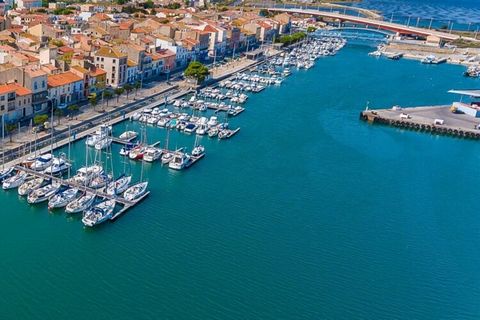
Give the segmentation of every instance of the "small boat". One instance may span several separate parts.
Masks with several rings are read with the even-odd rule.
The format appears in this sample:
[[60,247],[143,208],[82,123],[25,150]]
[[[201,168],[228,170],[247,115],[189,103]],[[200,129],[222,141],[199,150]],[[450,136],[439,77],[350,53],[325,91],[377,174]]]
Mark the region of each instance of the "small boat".
[[185,127],[184,132],[187,133],[192,133],[197,129],[197,125],[193,123],[188,123]]
[[191,157],[188,154],[179,152],[180,153],[175,153],[172,160],[169,163],[169,168],[177,170],[179,170],[183,169],[189,165],[191,161]]
[[2,185],[2,189],[6,190],[16,188],[23,184],[25,181],[27,177],[27,173],[21,171],[14,175],[3,181]]
[[64,160],[65,159],[59,158],[54,158],[52,165],[47,168],[43,171],[46,174],[55,175],[59,175],[68,170],[71,166],[72,165]]
[[112,138],[106,137],[95,144],[95,146],[94,146],[96,150],[102,150],[107,148],[110,147],[112,142]]
[[209,137],[213,137],[217,136],[219,131],[218,128],[214,128],[216,127],[209,129],[208,131],[208,135]]
[[78,198],[67,204],[66,209],[65,209],[67,213],[79,213],[84,211],[88,209],[94,203],[96,196],[92,193],[88,193],[88,192],[83,194]]
[[145,150],[143,157],[143,160],[147,162],[153,162],[159,159],[162,155],[162,150],[158,148],[154,147],[147,147]]
[[138,146],[137,144],[133,144],[129,143],[122,147],[119,153],[120,155],[125,156],[129,156],[131,150],[132,150]]
[[72,188],[56,194],[48,200],[48,208],[51,209],[64,207],[74,200],[78,193],[78,189],[74,188]]
[[86,226],[91,227],[102,223],[109,219],[113,216],[113,212],[116,204],[115,200],[107,200],[102,202],[90,209],[86,210],[86,211],[82,219],[82,223]]
[[42,202],[46,201],[52,196],[60,189],[61,185],[57,183],[52,183],[35,190],[28,195],[27,199],[28,203],[33,204],[41,203]]
[[68,180],[71,182],[76,183],[82,185],[88,185],[93,178],[103,173],[104,172],[102,166],[98,165],[91,165],[93,166],[83,167],[79,169],[78,169],[75,175]]
[[48,168],[52,163],[54,158],[53,158],[52,154],[48,153],[49,154],[45,154],[38,157],[33,163],[30,168],[33,170],[38,171],[42,171]]
[[89,136],[88,136],[85,143],[86,143],[86,145],[91,147],[95,147],[95,145],[105,138],[108,135],[102,134],[94,134]]
[[132,177],[126,175],[122,175],[114,181],[108,184],[107,188],[106,189],[106,193],[109,195],[118,195],[123,193],[128,187],[131,181]]
[[148,182],[142,182],[134,185],[129,188],[124,192],[123,197],[128,201],[133,201],[141,197],[146,191],[148,186]]
[[192,156],[196,156],[197,157],[205,153],[205,150],[204,146],[200,145],[199,145],[195,147],[194,147],[192,151]]
[[223,129],[219,131],[218,136],[219,139],[224,139],[228,138],[229,132],[228,130],[224,129]]
[[162,164],[168,164],[173,158],[173,153],[169,152],[167,152],[162,155],[161,160]]
[[119,137],[121,140],[130,141],[134,139],[138,136],[138,133],[134,131],[126,131],[119,136]]
[[9,168],[5,168],[1,170],[0,171],[0,182],[1,182],[6,179],[10,177],[13,173],[14,169],[13,167],[7,167]]
[[133,160],[139,160],[143,159],[144,154],[144,150],[143,146],[137,146],[129,152],[129,158]]
[[23,183],[18,189],[18,193],[20,196],[24,196],[28,195],[35,190],[39,188],[44,184],[45,180],[44,178],[36,178],[31,180],[30,180]]

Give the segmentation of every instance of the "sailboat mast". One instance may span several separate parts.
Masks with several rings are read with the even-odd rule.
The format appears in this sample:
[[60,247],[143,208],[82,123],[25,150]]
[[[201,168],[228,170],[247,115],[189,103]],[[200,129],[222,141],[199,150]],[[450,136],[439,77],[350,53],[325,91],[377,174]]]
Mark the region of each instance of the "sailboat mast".
[[5,144],[4,140],[5,136],[4,121],[4,113],[2,116],[2,170],[4,170],[5,160],[5,153],[4,144]]

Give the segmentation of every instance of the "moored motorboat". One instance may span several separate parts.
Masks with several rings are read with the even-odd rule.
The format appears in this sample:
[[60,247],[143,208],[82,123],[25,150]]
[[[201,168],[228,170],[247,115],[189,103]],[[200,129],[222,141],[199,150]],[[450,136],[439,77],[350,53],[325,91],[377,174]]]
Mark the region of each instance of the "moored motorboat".
[[71,166],[71,164],[61,158],[55,158],[52,163],[52,165],[48,167],[43,171],[45,174],[54,175],[59,175],[68,170]]
[[13,173],[14,172],[14,168],[12,167],[8,167],[1,170],[0,171],[0,182],[1,182],[10,177]]
[[163,153],[162,157],[161,155],[161,160],[162,164],[168,164],[173,158],[173,153],[169,152],[165,152],[167,153]]
[[153,162],[159,159],[162,155],[162,151],[160,148],[154,147],[147,147],[145,150],[143,158],[144,161],[149,162]]
[[105,137],[105,138],[97,142],[94,147],[95,147],[96,150],[102,150],[107,148],[111,146],[112,140],[113,139],[109,137]]
[[134,139],[138,136],[138,133],[134,131],[126,131],[120,135],[119,138],[126,141],[130,141]]
[[54,159],[53,155],[49,153],[40,156],[33,162],[30,168],[33,170],[38,171],[42,171],[48,168],[52,163]]
[[192,156],[196,156],[197,157],[205,153],[205,150],[204,146],[200,145],[199,145],[195,147],[194,147],[192,151]]
[[176,152],[173,157],[172,159],[169,163],[169,168],[177,170],[179,170],[183,169],[189,165],[191,161],[191,157],[187,154],[182,152]]

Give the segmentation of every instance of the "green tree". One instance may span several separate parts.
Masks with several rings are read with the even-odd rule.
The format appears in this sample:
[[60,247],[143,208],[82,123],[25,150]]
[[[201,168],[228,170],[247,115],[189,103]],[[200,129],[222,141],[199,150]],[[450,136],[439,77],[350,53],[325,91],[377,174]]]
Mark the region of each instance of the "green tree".
[[117,99],[117,103],[119,102],[119,98],[125,91],[125,89],[121,87],[117,88],[115,88],[114,91],[115,94]]
[[307,28],[307,32],[310,33],[315,32],[316,31],[316,27],[312,26],[308,26]]
[[106,103],[106,107],[108,108],[108,103],[109,101],[113,96],[112,92],[109,90],[105,90],[103,93],[103,98]]
[[38,115],[36,115],[33,119],[34,124],[38,126],[39,125],[43,125],[48,119],[48,115],[44,114]]
[[75,104],[71,104],[73,105],[69,105],[67,109],[68,109],[70,113],[73,113],[79,110],[79,106]]
[[54,114],[57,118],[57,125],[61,124],[60,123],[60,119],[64,114],[64,110],[59,108],[55,108],[54,110]]
[[193,78],[197,80],[197,84],[198,84],[202,83],[209,74],[209,71],[207,67],[201,63],[197,61],[194,61],[190,62],[184,73],[186,77]]
[[125,84],[123,88],[124,88],[126,92],[127,98],[128,99],[129,94],[133,89],[134,88],[131,84],[127,83],[128,84]]
[[17,125],[14,123],[9,123],[5,124],[5,130],[9,137],[10,141],[11,142],[12,142],[13,136],[13,132],[17,129]]
[[90,95],[88,99],[91,106],[92,106],[94,111],[96,111],[96,106],[98,103],[98,98],[96,94],[92,94],[94,95]]
[[136,81],[134,84],[135,92],[135,97],[137,94],[138,89],[142,88],[141,87],[141,83],[140,81]]
[[154,8],[154,4],[152,0],[147,0],[147,1],[143,3],[143,8],[146,9],[152,9]]

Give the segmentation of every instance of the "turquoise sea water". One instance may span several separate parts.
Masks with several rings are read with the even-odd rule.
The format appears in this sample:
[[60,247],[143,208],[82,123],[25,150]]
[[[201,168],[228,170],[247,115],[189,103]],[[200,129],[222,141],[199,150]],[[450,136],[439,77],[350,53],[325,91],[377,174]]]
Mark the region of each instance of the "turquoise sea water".
[[[451,88],[478,88],[480,81],[462,77],[462,67],[448,65],[426,66],[414,61],[392,61],[367,57],[367,47],[348,46],[336,56],[319,60],[313,69],[294,73],[281,85],[250,97],[246,111],[230,124],[242,127],[239,134],[227,142],[202,138],[208,156],[185,172],[173,172],[157,164],[145,167],[152,193],[143,203],[116,221],[92,230],[83,229],[79,218],[68,217],[61,211],[49,213],[44,205],[30,206],[14,192],[0,192],[0,319],[408,319],[478,319],[480,315],[480,236],[478,193],[480,144],[475,141],[441,137],[368,124],[359,120],[359,114],[368,100],[372,107],[408,106],[449,103],[456,97],[446,93]],[[195,137],[171,134],[171,146],[192,146]],[[78,166],[84,161],[84,143],[78,143],[71,149]],[[157,128],[148,128],[149,141],[165,140],[165,130]],[[114,129],[117,135],[126,127],[138,129],[136,123],[125,123]],[[126,165],[139,177],[140,164]],[[123,170],[123,165],[115,155],[116,172]]]

